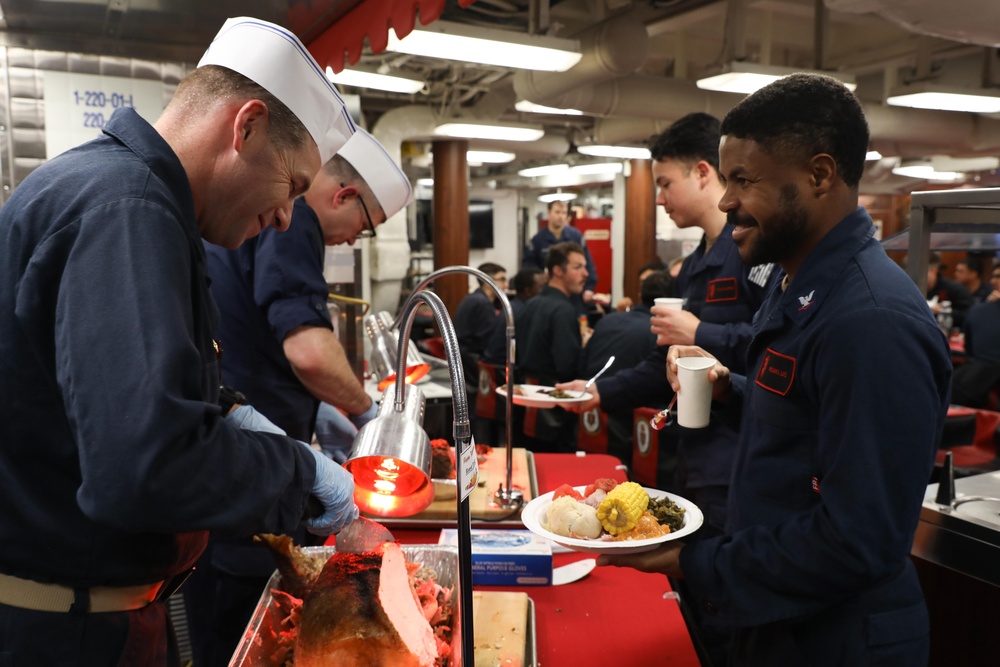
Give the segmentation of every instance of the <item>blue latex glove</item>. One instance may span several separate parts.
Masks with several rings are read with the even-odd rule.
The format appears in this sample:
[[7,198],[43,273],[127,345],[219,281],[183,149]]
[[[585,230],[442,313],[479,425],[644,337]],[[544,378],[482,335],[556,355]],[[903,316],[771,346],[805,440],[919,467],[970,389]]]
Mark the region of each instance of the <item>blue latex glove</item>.
[[231,412],[225,417],[226,422],[238,428],[245,430],[273,433],[283,435],[287,435],[285,431],[274,424],[261,413],[249,405],[241,405]]
[[358,432],[358,427],[337,409],[328,403],[322,402],[318,407],[315,429],[315,437],[323,452],[339,463],[344,463],[348,458],[355,438]]
[[359,511],[353,500],[354,480],[349,472],[323,454],[308,445],[300,443],[312,453],[316,461],[316,475],[312,493],[318,499],[325,509],[325,513],[321,516],[305,520],[305,526],[310,532],[323,536],[338,532],[359,516]]
[[357,415],[351,415],[350,420],[359,431],[363,426],[376,417],[378,409],[378,403],[373,400],[368,410],[361,414]]

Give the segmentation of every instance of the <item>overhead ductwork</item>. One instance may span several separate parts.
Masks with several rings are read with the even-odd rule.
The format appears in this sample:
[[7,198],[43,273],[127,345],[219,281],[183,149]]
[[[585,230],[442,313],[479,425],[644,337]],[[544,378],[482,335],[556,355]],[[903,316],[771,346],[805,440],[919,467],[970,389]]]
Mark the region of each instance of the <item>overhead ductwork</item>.
[[[634,14],[624,14],[598,25],[581,38],[584,54],[580,64],[568,71],[557,75],[519,71],[514,78],[514,89],[518,97],[546,106],[577,109],[600,118],[595,123],[592,139],[599,143],[641,143],[687,113],[702,111],[721,118],[742,98],[738,95],[701,90],[690,80],[635,74],[649,48],[645,34],[638,35]],[[954,154],[974,155],[993,154],[1000,151],[1000,121],[981,115],[913,109],[866,102],[865,107],[874,144],[889,147],[897,154],[916,155],[945,150]],[[873,11],[893,20],[896,14],[907,19],[896,21],[906,28],[933,35],[985,44],[1000,40],[993,29],[993,40],[974,36],[980,22],[966,17],[978,15],[973,11],[959,13],[935,0],[825,0],[830,9],[841,11]],[[996,0],[970,0],[980,6],[979,17],[995,13]]]
[[828,9],[841,12],[873,14],[892,22],[911,32],[977,45],[1000,47],[1000,33],[997,29],[996,20],[998,7],[997,0],[962,0],[960,8],[953,3],[936,0],[824,0]]
[[[378,234],[370,245],[370,255],[368,265],[371,288],[372,312],[386,311],[395,312],[399,303],[402,281],[406,274],[410,256],[407,228],[406,208],[379,226]],[[401,147],[403,142],[414,137],[432,135],[436,124],[435,116],[430,108],[420,105],[411,105],[391,110],[382,115],[372,128],[371,133],[397,163],[402,164]]]
[[645,63],[648,53],[648,35],[644,24],[632,13],[620,15],[598,24],[576,37],[580,40],[583,57],[579,63],[567,71],[558,73],[527,71],[518,71],[514,77],[514,90],[519,98],[539,104],[560,108],[579,108],[568,102],[578,94],[581,87],[588,87],[635,72]]
[[1000,150],[1000,121],[980,115],[957,112],[942,112],[869,104],[864,106],[873,143],[886,142],[892,143],[901,150],[895,152],[904,155],[920,155],[944,149],[955,155],[972,155],[995,154]]

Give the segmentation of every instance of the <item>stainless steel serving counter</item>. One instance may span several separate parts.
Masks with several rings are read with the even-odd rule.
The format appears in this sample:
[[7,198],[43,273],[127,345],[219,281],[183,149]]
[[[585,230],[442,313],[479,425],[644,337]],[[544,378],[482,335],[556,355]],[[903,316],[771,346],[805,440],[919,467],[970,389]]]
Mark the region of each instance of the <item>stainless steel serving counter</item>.
[[1000,471],[955,480],[955,499],[949,504],[939,504],[937,500],[939,484],[928,485],[912,550],[914,556],[1000,587]]

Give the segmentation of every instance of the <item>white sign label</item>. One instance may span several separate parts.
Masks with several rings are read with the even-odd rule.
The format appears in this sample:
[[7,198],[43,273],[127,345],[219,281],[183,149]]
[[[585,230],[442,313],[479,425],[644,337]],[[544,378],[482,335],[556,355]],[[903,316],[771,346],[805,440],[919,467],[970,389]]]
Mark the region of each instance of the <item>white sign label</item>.
[[157,120],[164,108],[164,84],[159,81],[59,72],[44,72],[44,83],[46,157],[49,159],[67,150],[100,136],[103,128],[117,108],[132,107],[151,124]]
[[476,452],[476,448],[474,440],[470,440],[470,443],[461,454],[460,458],[460,462],[462,473],[463,488],[461,490],[461,500],[465,500],[472,492],[476,487],[478,483],[478,462]]

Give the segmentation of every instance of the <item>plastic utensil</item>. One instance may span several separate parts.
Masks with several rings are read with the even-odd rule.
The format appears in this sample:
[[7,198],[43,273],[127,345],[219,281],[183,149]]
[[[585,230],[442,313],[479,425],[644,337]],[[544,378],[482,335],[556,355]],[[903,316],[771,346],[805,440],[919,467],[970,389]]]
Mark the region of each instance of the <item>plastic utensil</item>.
[[587,381],[583,389],[577,398],[582,398],[587,391],[594,383],[613,363],[615,359],[614,354],[608,359],[603,368]]
[[659,412],[650,418],[650,424],[653,429],[658,431],[661,430],[673,422],[673,420],[670,415],[671,411],[677,400],[677,394],[675,393],[668,406],[663,410]]
[[596,565],[596,559],[590,558],[554,568],[552,574],[552,585],[563,585],[574,582],[584,577],[592,571]]

